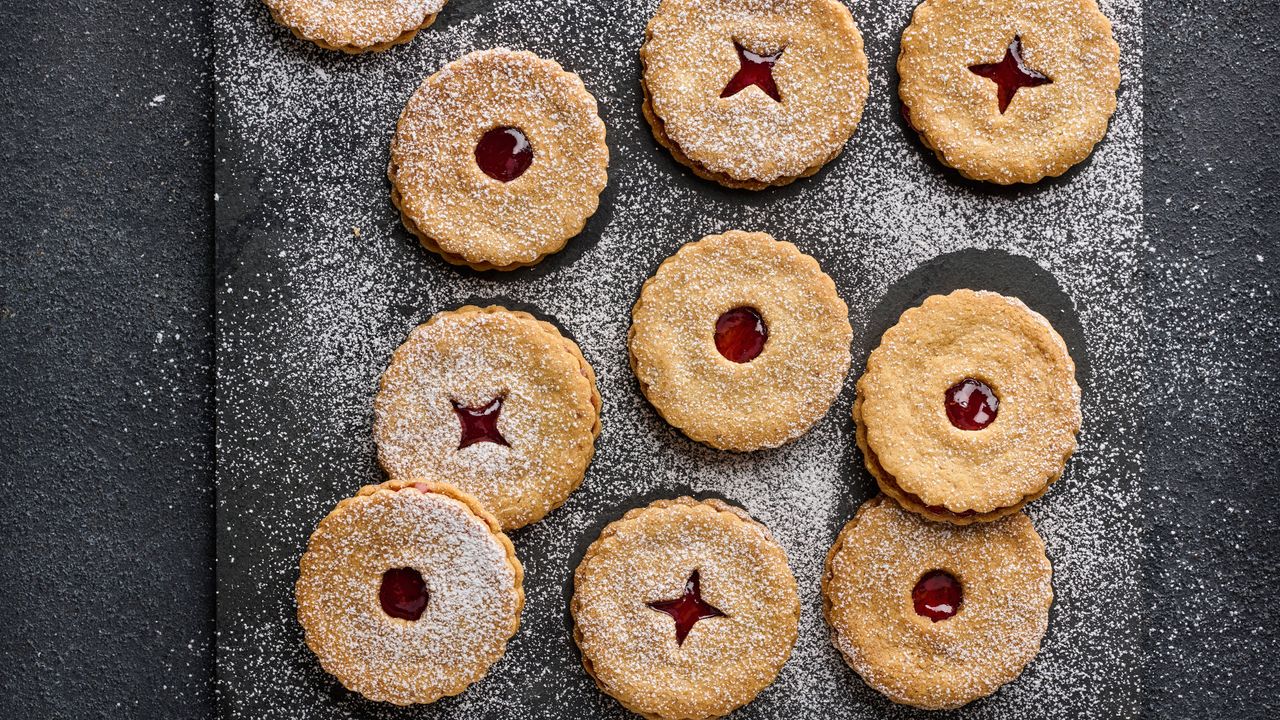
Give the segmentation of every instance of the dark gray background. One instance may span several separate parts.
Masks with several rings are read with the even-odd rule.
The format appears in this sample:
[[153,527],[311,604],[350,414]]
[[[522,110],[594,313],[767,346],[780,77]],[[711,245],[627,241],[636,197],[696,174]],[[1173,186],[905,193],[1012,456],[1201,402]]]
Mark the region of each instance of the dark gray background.
[[[0,23],[11,39],[0,53],[2,197],[8,237],[0,242],[0,643],[0,717],[212,717],[216,705],[212,688],[213,604],[211,100],[207,8],[136,0],[46,1],[0,7]],[[1145,322],[1150,328],[1151,392],[1146,405],[1149,558],[1144,581],[1151,610],[1147,643],[1150,717],[1264,717],[1277,705],[1271,664],[1278,650],[1274,601],[1278,456],[1273,439],[1280,389],[1275,358],[1280,341],[1276,231],[1280,229],[1276,186],[1277,20],[1267,1],[1203,6],[1155,0],[1145,7],[1146,229],[1151,251],[1145,267]]]

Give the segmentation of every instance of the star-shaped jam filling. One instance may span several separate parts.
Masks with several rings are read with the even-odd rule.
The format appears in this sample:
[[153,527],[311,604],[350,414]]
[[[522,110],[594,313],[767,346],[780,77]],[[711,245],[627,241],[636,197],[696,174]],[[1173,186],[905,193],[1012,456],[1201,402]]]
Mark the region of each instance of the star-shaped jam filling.
[[749,51],[735,41],[735,47],[740,63],[740,68],[725,87],[720,97],[725,98],[732,96],[752,85],[757,86],[775,101],[782,101],[773,76],[772,68],[782,54],[782,49],[771,55],[762,55]]
[[669,615],[674,619],[677,644],[681,646],[694,625],[701,620],[718,617],[726,617],[726,614],[703,600],[701,596],[699,572],[695,569],[686,583],[683,595],[678,599],[648,603],[649,607]]
[[451,403],[461,425],[461,437],[458,450],[479,442],[491,442],[505,446],[510,446],[499,430],[497,424],[502,409],[503,399],[500,395],[482,407],[466,407],[455,401]]
[[1027,67],[1023,62],[1020,36],[1015,36],[1001,61],[997,63],[971,65],[969,71],[992,80],[997,84],[999,112],[1003,115],[1018,90],[1025,87],[1034,87],[1051,83],[1053,81],[1043,74]]

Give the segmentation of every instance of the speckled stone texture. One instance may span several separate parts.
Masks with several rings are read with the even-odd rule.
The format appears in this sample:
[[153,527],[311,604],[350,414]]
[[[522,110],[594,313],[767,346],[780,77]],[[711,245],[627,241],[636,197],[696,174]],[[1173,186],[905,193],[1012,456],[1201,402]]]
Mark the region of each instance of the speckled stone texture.
[[[0,717],[212,718],[212,405],[209,32],[205,9],[144,0],[41,1],[0,7],[0,23],[13,39],[0,54],[0,214],[9,232],[0,249],[0,594]],[[1280,344],[1278,190],[1272,182],[1280,137],[1269,110],[1280,103],[1274,46],[1280,23],[1267,1],[1209,4],[1156,0],[1146,5],[1145,225],[1149,251],[1142,261],[1144,309],[1152,349],[1145,392],[1147,559],[1144,718],[1267,717],[1279,701],[1271,670],[1280,613],[1271,600],[1277,563],[1276,519],[1280,380],[1273,355]]]
[[208,14],[203,5],[144,0],[38,1],[0,4],[0,23],[9,39],[0,50],[0,214],[6,234],[0,242],[0,659],[0,718],[208,718],[215,712],[212,688],[213,606],[212,367],[210,105]]

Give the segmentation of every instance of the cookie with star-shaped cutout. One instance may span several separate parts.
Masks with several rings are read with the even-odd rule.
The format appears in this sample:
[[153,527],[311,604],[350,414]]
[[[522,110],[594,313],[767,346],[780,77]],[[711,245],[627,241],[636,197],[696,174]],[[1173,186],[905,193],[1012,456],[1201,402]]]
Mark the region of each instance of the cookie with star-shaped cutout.
[[721,501],[681,497],[634,509],[606,527],[588,549],[574,575],[574,592],[570,607],[574,622],[574,634],[585,668],[602,691],[616,698],[625,708],[652,720],[716,719],[748,703],[773,681],[790,656],[798,632],[800,609],[797,586],[784,552],[766,528],[741,510]]
[[413,330],[394,354],[381,378],[374,402],[374,434],[380,464],[392,479],[430,479],[450,483],[475,496],[509,530],[536,521],[561,504],[582,481],[594,452],[594,439],[600,434],[600,399],[593,370],[576,344],[550,324],[525,313],[494,306],[484,308],[468,306],[438,314]]
[[788,183],[814,173],[837,156],[856,129],[868,92],[867,63],[860,34],[847,8],[837,0],[663,0],[649,24],[640,54],[643,64],[644,113],[658,142],[698,175],[729,187],[757,190]]
[[968,178],[1000,184],[1031,183],[1060,174],[1088,157],[1105,134],[1115,107],[1120,78],[1119,51],[1108,21],[1094,0],[926,0],[917,7],[902,37],[897,67],[900,78],[899,91],[904,117],[942,162]]

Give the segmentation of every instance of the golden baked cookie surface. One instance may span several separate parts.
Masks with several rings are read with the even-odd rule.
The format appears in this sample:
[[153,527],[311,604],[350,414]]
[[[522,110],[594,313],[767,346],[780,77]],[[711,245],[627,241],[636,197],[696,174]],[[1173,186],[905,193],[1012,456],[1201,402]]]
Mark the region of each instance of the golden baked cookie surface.
[[[757,189],[784,184],[813,173],[840,153],[858,124],[868,92],[867,64],[860,34],[847,8],[837,0],[663,0],[649,24],[641,54],[644,67],[645,114],[658,141],[698,175],[731,187]],[[754,84],[722,97],[743,65],[738,48],[756,56],[777,57],[770,70],[778,100]]]
[[[403,109],[392,144],[389,168],[393,199],[407,228],[428,248],[455,264],[464,264],[479,270],[508,270],[531,265],[562,249],[568,240],[579,233],[598,206],[600,194],[606,184],[609,153],[595,101],[578,76],[528,52],[499,49],[474,52],[452,62],[425,80]],[[527,139],[533,159],[518,177],[505,181],[491,177],[479,167],[475,150],[486,133],[499,128],[517,128]]]
[[[1041,539],[1028,518],[1019,513],[995,522],[964,527],[927,521],[882,496],[866,502],[839,535],[829,553],[822,582],[824,609],[834,643],[850,665],[869,685],[896,702],[927,709],[954,709],[991,693],[1017,677],[1039,651],[1053,597],[1050,566]],[[917,612],[912,597],[915,586],[926,574],[941,570],[958,580],[963,594],[952,616],[936,621]]]
[[[442,312],[416,328],[396,351],[382,377],[374,403],[374,433],[380,463],[392,479],[434,479],[452,484],[475,496],[509,530],[536,521],[556,507],[581,483],[594,451],[594,441],[600,430],[600,400],[593,372],[575,343],[561,335],[554,326],[525,313],[498,307],[465,306],[453,311]],[[463,416],[468,413],[489,421],[496,438],[476,440],[468,435]]]
[[[831,280],[813,259],[789,243],[776,241],[767,234],[731,231],[687,244],[662,263],[643,287],[633,311],[629,339],[630,361],[643,392],[660,414],[692,439],[723,449],[744,451],[778,446],[800,437],[825,415],[841,388],[849,366],[852,335],[847,308]],[[747,362],[733,362],[718,350],[715,338],[718,320],[724,313],[746,307],[759,314],[768,333],[760,354]]]
[[[1016,299],[985,291],[958,290],[948,295],[931,296],[920,306],[905,311],[868,358],[867,370],[859,381],[854,414],[866,466],[888,495],[903,498],[904,504],[935,519],[962,522],[994,520],[1044,493],[1049,484],[1058,478],[1074,449],[1081,421],[1080,390],[1075,379],[1075,366],[1063,341],[1044,318]],[[949,388],[971,377],[992,387],[999,403],[995,420],[977,431],[957,428],[950,420],[945,406]]]
[[[941,161],[966,177],[1003,184],[1035,182],[1047,176],[1057,176],[1086,158],[1105,134],[1116,105],[1116,93],[1120,82],[1119,53],[1109,22],[1093,0],[1046,0],[1037,3],[1018,0],[926,0],[917,7],[910,24],[903,33],[897,67],[900,78],[899,93],[910,123]],[[1041,75],[1051,82],[1017,89],[1002,112],[996,82],[970,68],[1001,63],[1012,50],[1020,50],[1024,76]]]
[[[516,632],[523,603],[523,571],[510,543],[493,518],[474,499],[446,484],[393,481],[362,488],[356,496],[342,501],[317,526],[302,557],[295,592],[299,618],[307,643],[324,668],[348,688],[370,699],[402,705],[433,702],[441,697],[457,694],[482,677],[505,650],[506,641]],[[411,567],[425,582],[427,601],[420,617],[411,621],[386,614],[378,598],[384,572]]]
[[[686,497],[659,501],[631,511],[605,528],[576,569],[571,609],[575,623],[575,639],[582,653],[584,666],[600,688],[629,709],[648,718],[689,720],[720,717],[747,703],[772,682],[789,657],[797,636],[800,610],[797,587],[783,551],[766,529],[740,510],[717,500],[699,501]],[[651,606],[683,597],[697,573],[700,599],[721,614],[695,622],[681,643],[673,616]]]
[[354,53],[382,50],[411,40],[418,31],[431,25],[445,4],[445,0],[264,0],[273,17],[301,39],[310,41],[326,49]]

